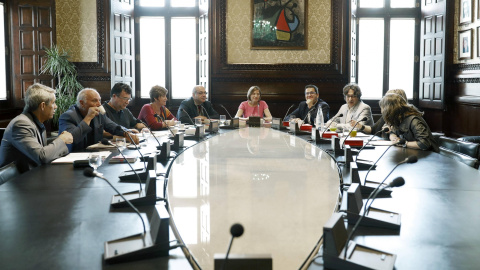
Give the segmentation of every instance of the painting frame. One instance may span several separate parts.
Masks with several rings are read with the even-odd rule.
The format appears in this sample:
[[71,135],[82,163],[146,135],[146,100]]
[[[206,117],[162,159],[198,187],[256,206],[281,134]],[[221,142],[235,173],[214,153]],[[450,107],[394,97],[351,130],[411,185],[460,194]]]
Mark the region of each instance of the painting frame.
[[472,23],[473,21],[473,0],[460,0],[459,3],[459,23],[461,24],[465,24]]
[[460,60],[465,59],[471,59],[472,57],[472,47],[473,43],[472,38],[472,29],[467,29],[469,30],[459,31],[458,34],[458,56]]
[[251,50],[308,50],[308,42],[308,0],[251,0],[251,10],[252,14],[251,27]]

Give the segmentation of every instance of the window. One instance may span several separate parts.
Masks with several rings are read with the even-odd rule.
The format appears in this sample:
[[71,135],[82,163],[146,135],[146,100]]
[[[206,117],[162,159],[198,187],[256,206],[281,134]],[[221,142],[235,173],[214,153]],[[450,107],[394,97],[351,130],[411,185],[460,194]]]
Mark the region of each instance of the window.
[[168,1],[146,0],[141,0],[136,8],[136,16],[139,17],[139,30],[136,34],[139,41],[137,48],[139,48],[140,73],[138,74],[140,83],[140,92],[142,98],[149,98],[149,92],[152,86],[157,85],[163,86],[169,90],[168,98],[173,101],[177,100],[178,102],[190,96],[194,85],[198,83],[197,67],[198,63],[197,59],[198,47],[198,28],[197,24],[198,16],[198,5],[196,0],[172,0]]
[[378,100],[390,89],[404,89],[409,99],[413,99],[418,91],[418,64],[415,60],[418,50],[419,28],[416,24],[416,20],[419,13],[414,0],[359,0],[359,5],[356,16],[357,20],[357,54],[358,75],[356,79],[362,90],[362,99]]
[[7,65],[6,67],[5,48],[6,45],[5,40],[5,26],[4,21],[5,23],[4,13],[5,15],[4,8],[4,3],[0,3],[0,100],[6,100],[7,98],[6,77],[6,71]]

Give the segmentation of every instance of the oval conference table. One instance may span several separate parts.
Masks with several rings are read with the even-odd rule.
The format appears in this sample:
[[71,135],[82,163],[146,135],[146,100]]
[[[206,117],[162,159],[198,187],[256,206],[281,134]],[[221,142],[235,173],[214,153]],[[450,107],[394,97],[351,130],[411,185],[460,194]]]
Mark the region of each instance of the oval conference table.
[[[73,169],[72,165],[45,165],[30,171],[0,186],[0,269],[187,269],[192,268],[213,269],[214,254],[226,252],[230,239],[229,228],[234,223],[241,223],[245,229],[244,234],[233,242],[231,254],[269,254],[273,258],[273,269],[323,269],[321,256],[316,255],[324,225],[341,202],[341,182],[349,182],[342,174],[329,145],[315,145],[307,141],[307,135],[294,136],[285,132],[263,128],[245,128],[238,130],[224,131],[200,141],[184,141],[187,147],[167,162],[157,162],[157,174],[168,176],[165,193],[157,196],[167,196],[170,215],[171,237],[186,245],[181,249],[171,250],[169,256],[108,265],[103,259],[105,242],[142,232],[142,225],[137,215],[128,208],[114,209],[109,206],[114,191],[101,179],[84,177],[81,169]],[[401,165],[392,173],[389,180],[401,175],[406,181],[405,186],[395,189],[390,198],[377,199],[373,205],[401,213],[402,223],[400,231],[360,227],[353,240],[397,255],[395,269],[475,269],[480,263],[480,235],[477,231],[480,226],[480,172],[454,160],[436,153],[391,147],[378,163],[377,168],[368,175],[369,180],[382,180],[396,164],[412,154],[419,157],[418,163]],[[139,189],[138,183],[119,182],[118,175],[129,168],[126,164],[104,164],[99,169],[121,193]],[[360,158],[373,161],[380,157],[387,147],[378,147],[360,152]],[[142,206],[138,209],[147,223],[152,217],[153,206]],[[140,151],[149,153],[155,142],[150,137],[148,146]],[[164,180],[160,177],[158,186],[161,193]],[[360,179],[365,178],[365,171],[360,171]],[[137,160],[135,168],[144,167]],[[136,151],[126,150],[134,156]]]

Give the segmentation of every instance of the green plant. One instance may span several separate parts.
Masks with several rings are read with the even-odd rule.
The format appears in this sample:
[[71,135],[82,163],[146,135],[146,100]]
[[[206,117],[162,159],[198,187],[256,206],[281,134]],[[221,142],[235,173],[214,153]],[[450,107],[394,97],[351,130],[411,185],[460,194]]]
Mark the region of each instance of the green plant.
[[54,45],[50,48],[45,48],[46,56],[46,60],[41,71],[42,74],[49,74],[56,78],[57,82],[56,91],[56,99],[57,109],[53,118],[53,124],[57,127],[60,115],[64,113],[69,107],[75,103],[76,99],[76,95],[83,87],[77,80],[77,74],[76,66],[68,60],[69,58],[68,52]]

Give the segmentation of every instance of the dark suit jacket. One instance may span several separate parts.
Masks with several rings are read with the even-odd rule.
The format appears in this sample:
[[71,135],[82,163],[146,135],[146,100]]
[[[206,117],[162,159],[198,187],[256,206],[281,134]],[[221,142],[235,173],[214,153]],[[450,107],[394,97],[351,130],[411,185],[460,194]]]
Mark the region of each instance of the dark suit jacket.
[[308,124],[313,124],[314,126],[317,113],[318,106],[321,106],[324,118],[324,122],[328,121],[329,117],[329,106],[327,103],[320,99],[319,98],[316,104],[315,105],[313,110],[313,108],[309,109],[307,103],[306,105],[306,101],[302,101],[297,109],[287,116],[286,116],[284,120],[286,121],[291,117],[289,116],[295,115],[296,118],[305,119],[306,123],[308,121],[307,116],[306,118],[307,114],[311,109],[310,116],[310,121]]
[[65,130],[71,133],[73,137],[73,144],[68,147],[70,152],[81,151],[88,147],[87,136],[90,132],[93,132],[93,141],[96,143],[103,139],[103,131],[105,130],[113,135],[122,136],[126,128],[117,124],[104,115],[98,115],[91,121],[91,126],[93,122],[93,129],[83,121],[83,117],[80,112],[77,106],[73,105],[64,113],[59,117],[59,134]]
[[61,156],[68,154],[68,149],[64,142],[59,137],[47,145],[46,133],[45,129],[40,129],[36,123],[41,124],[31,113],[23,113],[11,120],[4,133],[0,149],[0,167],[1,167],[15,161],[17,162],[17,167],[22,173],[30,168],[38,166],[42,164],[48,163]]
[[[197,108],[194,102],[193,97],[190,98],[183,101],[182,101],[177,112],[177,119],[183,123],[191,124],[195,124],[189,119],[191,118],[194,122],[193,118],[199,116]],[[204,114],[204,116],[214,119],[218,119],[219,118],[219,114],[213,109],[211,102],[207,101],[205,101],[202,105],[205,109],[206,110],[208,115]],[[187,114],[182,110],[184,110],[188,113],[188,117]]]

